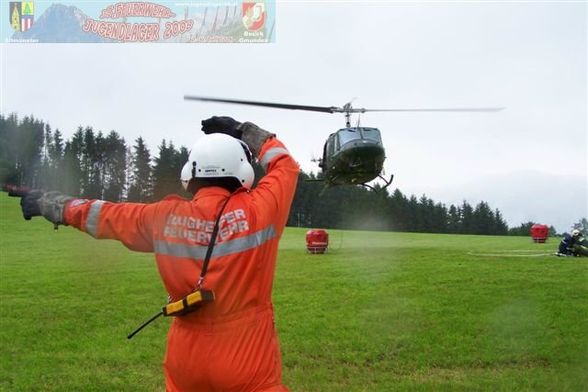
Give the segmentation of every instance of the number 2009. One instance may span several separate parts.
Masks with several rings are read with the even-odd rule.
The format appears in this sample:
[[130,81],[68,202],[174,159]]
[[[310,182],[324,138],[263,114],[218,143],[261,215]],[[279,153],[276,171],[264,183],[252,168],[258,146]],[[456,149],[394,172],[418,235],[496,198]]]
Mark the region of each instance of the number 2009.
[[164,37],[166,39],[182,34],[191,30],[194,24],[194,20],[183,20],[181,21],[168,22],[165,24]]

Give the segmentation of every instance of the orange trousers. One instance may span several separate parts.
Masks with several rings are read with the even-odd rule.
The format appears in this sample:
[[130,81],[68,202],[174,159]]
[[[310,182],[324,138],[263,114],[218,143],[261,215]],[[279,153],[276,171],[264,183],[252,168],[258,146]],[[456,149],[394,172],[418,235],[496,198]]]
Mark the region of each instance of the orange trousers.
[[166,379],[166,392],[217,392],[221,391],[242,392],[287,392],[288,390],[281,382],[281,359],[276,330],[274,324],[273,311],[270,307],[265,309],[249,311],[228,321],[219,322],[215,320],[206,322],[180,318],[175,318],[168,335],[167,350],[164,363],[164,368]]

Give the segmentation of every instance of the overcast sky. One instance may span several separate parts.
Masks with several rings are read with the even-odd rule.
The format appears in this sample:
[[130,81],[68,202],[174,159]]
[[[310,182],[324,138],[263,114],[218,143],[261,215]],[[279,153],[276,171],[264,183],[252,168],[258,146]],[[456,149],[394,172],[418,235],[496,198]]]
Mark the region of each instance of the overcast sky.
[[[310,158],[320,156],[325,138],[345,123],[342,115],[268,109],[183,101],[183,94],[201,95],[315,105],[340,106],[355,97],[354,106],[370,108],[501,106],[507,109],[498,113],[372,113],[361,116],[361,124],[381,128],[387,153],[386,172],[395,175],[395,185],[405,193],[425,194],[448,204],[468,198],[488,200],[493,207],[501,208],[513,226],[526,219],[540,220],[564,230],[587,213],[587,7],[585,2],[499,2],[406,3],[388,2],[277,2],[276,44],[121,44],[2,44],[2,74],[1,113],[33,114],[69,136],[81,125],[107,132],[114,128],[130,142],[142,134],[154,153],[163,138],[189,147],[199,135],[199,121],[212,115],[228,115],[242,121],[250,120],[279,135],[305,170],[317,169]],[[543,202],[523,203],[535,193],[538,200],[554,183],[571,185],[548,195]]]

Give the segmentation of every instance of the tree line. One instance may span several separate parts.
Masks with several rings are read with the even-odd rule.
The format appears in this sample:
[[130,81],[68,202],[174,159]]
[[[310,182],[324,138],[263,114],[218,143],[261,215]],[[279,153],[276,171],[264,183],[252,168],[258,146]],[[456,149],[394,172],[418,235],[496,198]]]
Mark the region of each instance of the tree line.
[[499,209],[493,209],[484,201],[474,206],[465,201],[461,205],[448,207],[431,199],[424,195],[418,198],[414,195],[406,196],[397,188],[391,194],[376,185],[375,191],[359,187],[338,187],[326,188],[321,182],[316,182],[317,176],[300,172],[298,186],[287,225],[307,227],[329,227],[333,228],[417,232],[465,234],[508,235],[508,226]]
[[65,140],[59,129],[53,130],[50,125],[32,117],[25,117],[21,120],[13,113],[7,117],[0,115],[0,182],[36,188],[58,190],[68,194],[89,198],[116,201],[148,202],[158,200],[168,194],[182,192],[179,182],[179,174],[182,166],[188,158],[188,150],[184,147],[176,148],[173,143],[163,140],[159,146],[157,156],[153,156],[142,137],[137,138],[132,146],[128,145],[125,139],[113,130],[106,134],[94,131],[92,127],[79,127],[69,140]]
[[[180,187],[179,174],[190,153],[186,147],[177,147],[170,141],[162,140],[155,155],[150,151],[143,138],[137,138],[131,147],[120,134],[113,130],[106,134],[91,127],[78,127],[72,137],[66,140],[58,129],[53,130],[49,124],[29,116],[20,119],[14,114],[6,116],[0,115],[0,183],[63,191],[67,194],[112,201],[153,202],[173,193],[189,197]],[[376,186],[376,191],[358,187],[345,186],[326,188],[315,174],[301,172],[288,222],[289,226],[441,233],[500,235],[528,235],[528,223],[516,228],[509,228],[500,211],[483,201],[474,206],[465,201],[461,204],[446,206],[425,196],[405,195],[397,188],[391,193]],[[255,166],[256,176],[263,176],[262,168]]]

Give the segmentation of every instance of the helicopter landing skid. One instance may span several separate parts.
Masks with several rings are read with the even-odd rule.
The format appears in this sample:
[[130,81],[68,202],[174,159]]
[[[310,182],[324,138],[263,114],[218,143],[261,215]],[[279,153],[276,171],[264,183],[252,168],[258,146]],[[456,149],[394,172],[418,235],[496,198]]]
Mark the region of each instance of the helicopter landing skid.
[[389,180],[388,180],[381,175],[378,175],[378,178],[382,179],[384,182],[384,186],[382,187],[376,188],[372,186],[365,183],[359,184],[370,189],[374,191],[374,192],[378,192],[385,189],[392,184],[392,183],[394,176],[395,175],[391,175]]

